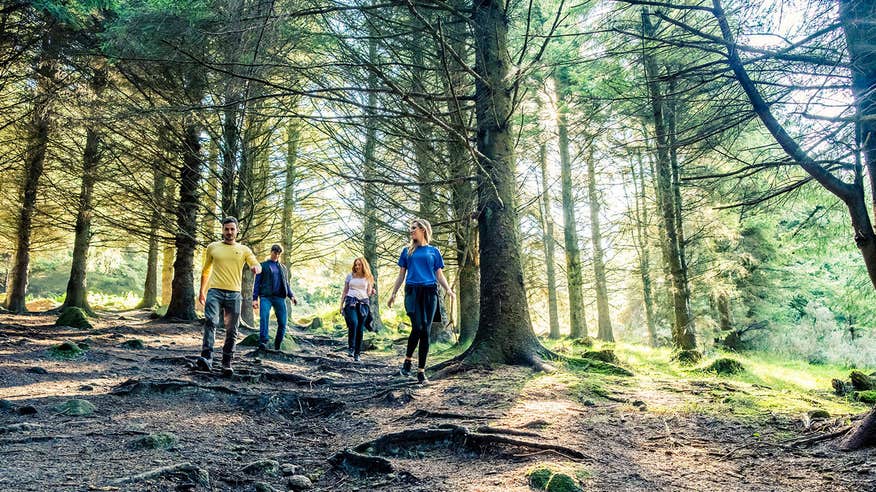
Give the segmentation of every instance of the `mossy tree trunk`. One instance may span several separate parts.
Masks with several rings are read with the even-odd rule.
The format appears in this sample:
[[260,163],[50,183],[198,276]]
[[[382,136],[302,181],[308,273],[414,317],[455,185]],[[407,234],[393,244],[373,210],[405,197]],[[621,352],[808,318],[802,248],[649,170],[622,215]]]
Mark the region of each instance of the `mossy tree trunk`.
[[593,248],[593,260],[594,276],[596,291],[598,328],[597,335],[600,340],[613,342],[614,338],[610,316],[610,312],[604,254],[600,224],[600,218],[601,198],[597,190],[594,153],[595,142],[591,141],[587,162],[587,181],[591,226],[591,237]]
[[159,277],[158,260],[160,241],[159,229],[163,215],[163,202],[166,184],[166,178],[163,172],[156,168],[153,172],[153,182],[152,211],[150,221],[150,232],[147,257],[147,269],[142,300],[136,307],[141,308],[152,308],[158,301],[158,281]]
[[555,266],[555,245],[553,221],[551,216],[550,183],[550,177],[547,164],[547,150],[546,142],[541,142],[539,149],[539,161],[541,173],[541,189],[542,193],[540,210],[542,216],[543,242],[545,253],[547,283],[549,326],[549,338],[557,340],[560,336],[560,331],[558,313],[558,307]]

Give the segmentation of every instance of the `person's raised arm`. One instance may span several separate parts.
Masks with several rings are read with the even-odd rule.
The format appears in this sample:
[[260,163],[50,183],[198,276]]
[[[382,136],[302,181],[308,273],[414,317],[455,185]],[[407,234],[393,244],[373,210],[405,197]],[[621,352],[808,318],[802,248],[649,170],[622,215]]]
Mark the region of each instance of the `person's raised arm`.
[[400,267],[399,273],[395,281],[390,298],[389,298],[387,306],[391,308],[395,300],[396,295],[405,277],[407,268]]

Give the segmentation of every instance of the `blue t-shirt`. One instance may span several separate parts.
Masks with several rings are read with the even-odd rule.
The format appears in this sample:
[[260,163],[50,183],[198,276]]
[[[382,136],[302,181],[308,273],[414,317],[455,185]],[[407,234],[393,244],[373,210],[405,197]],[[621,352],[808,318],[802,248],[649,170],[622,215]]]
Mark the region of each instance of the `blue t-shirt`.
[[419,246],[414,250],[413,254],[409,256],[407,247],[404,248],[398,261],[398,266],[407,269],[406,281],[406,285],[413,286],[437,285],[436,271],[445,267],[442,257],[438,249],[430,245],[424,246]]

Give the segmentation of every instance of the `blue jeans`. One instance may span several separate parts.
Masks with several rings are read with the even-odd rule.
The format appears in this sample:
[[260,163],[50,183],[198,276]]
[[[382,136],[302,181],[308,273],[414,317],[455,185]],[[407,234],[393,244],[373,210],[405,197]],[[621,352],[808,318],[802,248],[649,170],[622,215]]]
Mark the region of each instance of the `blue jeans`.
[[262,296],[260,299],[260,320],[259,343],[267,345],[269,338],[269,319],[271,306],[273,307],[277,321],[278,326],[275,338],[275,348],[279,350],[285,335],[287,324],[287,310],[285,297],[273,296]]
[[361,310],[355,305],[349,305],[344,308],[344,316],[348,331],[348,348],[353,350],[355,356],[361,354],[361,348],[366,320],[370,310],[370,306],[366,305],[362,305]]
[[225,341],[223,347],[223,356],[231,356],[234,352],[237,331],[240,319],[242,297],[240,292],[212,288],[207,291],[204,310],[205,318],[201,356],[210,359],[212,354],[215,337],[216,327],[220,325],[220,313],[224,315],[221,321],[225,328]]

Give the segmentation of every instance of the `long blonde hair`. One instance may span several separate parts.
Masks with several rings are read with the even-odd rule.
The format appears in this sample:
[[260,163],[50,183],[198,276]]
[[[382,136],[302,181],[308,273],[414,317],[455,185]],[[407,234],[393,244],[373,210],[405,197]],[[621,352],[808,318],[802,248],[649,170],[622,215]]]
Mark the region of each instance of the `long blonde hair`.
[[407,252],[409,257],[411,256],[417,247],[423,245],[427,245],[431,242],[432,232],[431,224],[425,219],[419,218],[414,218],[410,223],[411,226],[415,226],[424,230],[424,239],[422,244],[415,243],[412,238],[409,244]]
[[368,261],[363,257],[357,257],[352,264],[351,270],[353,275],[355,276],[355,265],[357,261],[360,261],[362,265],[363,273],[364,278],[371,284],[375,282]]

